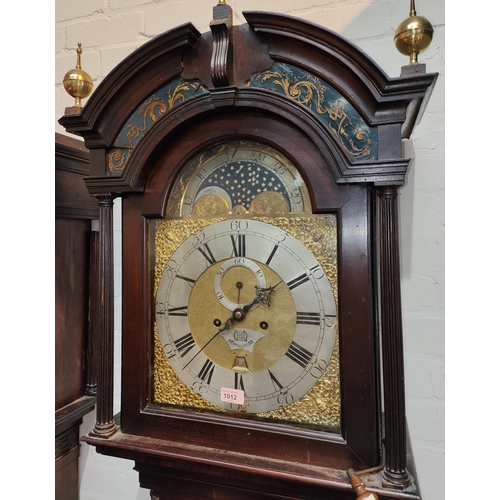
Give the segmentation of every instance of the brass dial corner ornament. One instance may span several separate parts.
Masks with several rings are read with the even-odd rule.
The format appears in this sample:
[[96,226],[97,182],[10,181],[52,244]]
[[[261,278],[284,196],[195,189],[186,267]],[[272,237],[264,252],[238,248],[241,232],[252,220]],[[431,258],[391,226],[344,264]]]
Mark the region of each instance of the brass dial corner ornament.
[[340,419],[338,356],[336,345],[337,321],[336,302],[335,215],[315,216],[310,213],[310,202],[303,182],[295,168],[278,152],[262,145],[243,141],[230,141],[207,149],[188,162],[180,176],[182,194],[167,210],[171,218],[151,224],[155,235],[155,305],[156,317],[155,402],[222,411],[234,411],[266,418],[339,427]]

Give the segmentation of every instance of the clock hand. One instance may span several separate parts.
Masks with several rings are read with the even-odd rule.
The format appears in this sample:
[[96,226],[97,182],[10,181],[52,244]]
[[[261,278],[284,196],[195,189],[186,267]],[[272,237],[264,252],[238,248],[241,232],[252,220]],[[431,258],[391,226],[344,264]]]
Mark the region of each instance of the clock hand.
[[257,287],[257,294],[254,299],[250,303],[246,305],[241,309],[237,309],[233,314],[238,313],[243,313],[243,317],[239,315],[238,314],[237,319],[241,320],[244,316],[254,305],[259,304],[263,301],[264,296],[262,292],[262,291],[266,289],[262,289]]
[[270,298],[276,287],[284,282],[282,279],[280,282],[273,286],[264,289],[256,286],[257,291],[256,296],[251,303],[243,307],[243,309],[236,309],[233,313],[231,317],[226,320],[223,327],[219,329],[193,357],[184,365],[183,370],[212,342],[222,333],[230,328],[235,321],[240,321],[244,319],[246,314],[253,305],[263,303],[270,305]]
[[205,349],[210,343],[216,339],[218,335],[229,329],[235,320],[234,316],[231,316],[224,324],[224,326],[218,330],[200,350],[186,363],[182,369],[183,370]]
[[282,280],[274,286],[263,288],[256,286],[256,295],[253,300],[242,308],[238,308],[233,311],[233,319],[237,321],[241,321],[245,319],[246,315],[254,306],[262,303],[267,304],[269,307],[270,305],[271,294],[276,290],[274,289],[284,281]]
[[243,286],[243,282],[242,284],[239,280],[236,284],[236,286],[238,290],[237,302],[239,305],[240,301],[240,296],[241,290]]
[[272,292],[274,287],[263,288],[256,286],[256,295],[252,302],[243,307],[243,310],[245,313],[249,311],[253,305],[258,304],[265,302],[267,303],[267,301],[269,297]]
[[266,304],[270,307],[271,299],[271,295],[280,284],[284,282],[282,280],[273,286],[271,286],[265,289],[258,289],[257,294],[257,298],[260,298],[260,303],[262,303]]

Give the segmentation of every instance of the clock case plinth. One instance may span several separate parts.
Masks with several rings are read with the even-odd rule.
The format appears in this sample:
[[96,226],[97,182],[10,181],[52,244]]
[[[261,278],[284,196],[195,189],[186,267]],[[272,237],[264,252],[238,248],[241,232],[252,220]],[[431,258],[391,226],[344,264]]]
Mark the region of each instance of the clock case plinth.
[[[90,175],[86,180],[87,189],[99,200],[100,220],[100,362],[96,428],[84,440],[103,453],[135,461],[141,484],[159,498],[354,498],[346,471],[382,466],[367,485],[382,498],[420,498],[406,430],[398,239],[397,197],[410,160],[402,157],[402,139],[408,138],[422,112],[437,75],[423,73],[390,79],[369,57],[342,37],[316,25],[287,16],[261,12],[245,12],[246,24],[234,27],[221,22],[209,32],[202,35],[189,23],[156,37],[126,58],[99,86],[79,115],[66,115],[59,120],[68,131],[82,136],[90,153]],[[152,329],[151,278],[148,265],[147,220],[162,217],[175,180],[183,165],[196,153],[217,142],[240,138],[264,142],[281,151],[299,170],[309,189],[314,213],[336,213],[338,222],[339,327],[342,417],[341,435],[330,435],[312,430],[294,430],[287,426],[160,408],[152,400]],[[112,416],[113,364],[113,198],[120,196],[123,204],[123,270],[122,411],[119,425]],[[381,414],[382,371],[385,417]],[[220,47],[227,43],[230,49],[226,54]]]

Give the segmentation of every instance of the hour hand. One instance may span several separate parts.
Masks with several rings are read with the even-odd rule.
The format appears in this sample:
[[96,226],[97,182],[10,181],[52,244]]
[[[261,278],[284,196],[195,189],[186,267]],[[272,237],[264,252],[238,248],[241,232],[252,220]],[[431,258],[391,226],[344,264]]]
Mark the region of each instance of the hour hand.
[[251,305],[255,304],[256,303],[260,303],[265,304],[269,306],[271,305],[271,298],[272,294],[275,290],[283,281],[279,281],[276,285],[265,288],[261,288],[257,287],[257,294],[254,300]]
[[224,324],[201,348],[193,357],[189,362],[184,365],[183,370],[211,343],[221,334],[226,331],[230,329],[235,320],[234,315],[229,318],[228,319]]
[[234,315],[230,317],[218,331],[214,337],[218,336],[217,335],[222,333],[230,329],[235,320]]
[[[256,286],[256,294],[253,300],[242,307],[236,308],[233,312],[233,314],[229,321],[231,320],[231,324],[235,321],[240,322],[244,320],[246,316],[249,311],[256,308],[261,304],[266,304],[270,307],[272,293],[275,291],[276,287],[282,283],[282,279],[280,282],[273,286],[265,288]],[[227,321],[222,330],[223,331],[231,327],[226,326],[228,322]]]

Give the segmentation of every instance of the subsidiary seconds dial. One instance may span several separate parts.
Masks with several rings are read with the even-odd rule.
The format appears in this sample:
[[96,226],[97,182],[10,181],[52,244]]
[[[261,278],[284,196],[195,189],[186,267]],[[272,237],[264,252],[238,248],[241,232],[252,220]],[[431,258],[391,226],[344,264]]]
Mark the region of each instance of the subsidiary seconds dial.
[[[296,401],[312,388],[328,365],[335,342],[336,307],[329,281],[324,271],[313,255],[296,239],[281,229],[263,222],[247,219],[234,219],[213,224],[191,235],[174,252],[163,271],[156,298],[156,318],[159,336],[167,359],[181,380],[206,400],[225,409],[259,413],[275,410]],[[221,400],[221,390],[238,389],[244,392],[244,404],[235,405]]]

